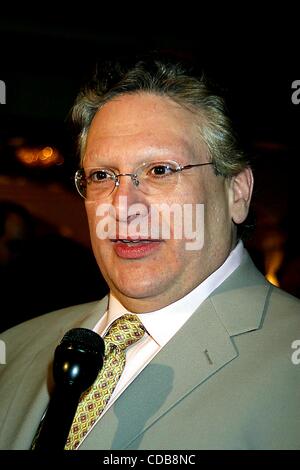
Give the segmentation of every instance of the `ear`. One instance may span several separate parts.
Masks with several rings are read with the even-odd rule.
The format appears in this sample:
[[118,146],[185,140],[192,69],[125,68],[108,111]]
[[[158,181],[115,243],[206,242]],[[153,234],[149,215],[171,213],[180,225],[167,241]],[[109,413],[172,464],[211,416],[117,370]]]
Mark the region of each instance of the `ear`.
[[248,214],[252,193],[254,180],[253,175],[251,168],[247,167],[239,173],[231,178],[230,183],[230,211],[232,220],[237,224],[241,224],[246,218]]

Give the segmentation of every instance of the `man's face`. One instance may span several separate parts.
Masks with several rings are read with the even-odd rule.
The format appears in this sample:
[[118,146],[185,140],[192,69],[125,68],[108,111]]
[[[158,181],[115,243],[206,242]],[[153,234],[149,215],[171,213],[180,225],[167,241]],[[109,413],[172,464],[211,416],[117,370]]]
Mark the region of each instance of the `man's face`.
[[[128,176],[120,176],[120,185],[105,199],[86,203],[92,246],[98,264],[110,288],[121,302],[131,311],[142,312],[154,310],[174,302],[189,292],[206,278],[224,262],[232,247],[232,226],[230,210],[230,192],[228,182],[223,178],[214,174],[213,166],[209,165],[185,170],[180,175],[176,187],[158,194],[144,194],[139,188],[135,187]],[[206,147],[199,136],[199,117],[170,99],[152,94],[141,93],[121,96],[109,102],[100,109],[93,120],[88,134],[86,150],[83,163],[84,168],[101,166],[113,169],[117,173],[132,173],[144,162],[171,160],[183,165],[209,162],[209,157]],[[169,238],[127,245],[123,242],[109,239],[100,239],[96,232],[100,217],[95,213],[100,203],[112,204],[121,231],[137,217],[148,217],[148,224],[152,204],[178,204],[182,207],[186,204],[204,204],[204,243],[202,249],[188,250],[185,237],[174,239],[174,227],[171,222]],[[142,216],[132,213],[128,217],[124,216],[124,204],[125,200],[128,207],[139,202],[146,208]],[[117,237],[122,238],[122,233],[117,233]]]

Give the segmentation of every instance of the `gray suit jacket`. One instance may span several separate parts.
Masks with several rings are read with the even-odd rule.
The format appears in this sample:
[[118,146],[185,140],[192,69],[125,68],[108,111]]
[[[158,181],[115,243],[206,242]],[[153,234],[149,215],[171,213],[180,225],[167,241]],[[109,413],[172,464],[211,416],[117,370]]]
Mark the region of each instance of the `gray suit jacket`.
[[[300,449],[300,365],[293,364],[291,358],[294,351],[291,347],[293,341],[300,339],[300,301],[270,285],[257,270],[247,255],[242,264],[200,307],[182,328],[130,385],[97,424],[80,447],[86,449]],[[107,297],[101,301],[72,307],[45,315],[8,330],[2,337],[7,346],[7,365],[1,365],[0,386],[1,403],[0,408],[0,449],[28,449],[49,400],[50,381],[45,379],[56,347],[67,330],[74,327],[93,328],[99,318],[106,310],[107,302]]]

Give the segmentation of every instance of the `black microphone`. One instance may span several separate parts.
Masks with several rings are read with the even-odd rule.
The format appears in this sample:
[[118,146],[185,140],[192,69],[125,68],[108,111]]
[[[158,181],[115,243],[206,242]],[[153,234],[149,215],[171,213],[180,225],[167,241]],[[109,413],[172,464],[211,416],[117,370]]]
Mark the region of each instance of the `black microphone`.
[[67,332],[58,346],[55,351],[53,366],[53,374],[55,385],[54,391],[36,434],[31,447],[32,450],[63,450],[74,418],[81,394],[93,384],[97,377],[103,365],[104,353],[105,349],[104,342],[101,336],[91,330],[83,328],[76,328]]

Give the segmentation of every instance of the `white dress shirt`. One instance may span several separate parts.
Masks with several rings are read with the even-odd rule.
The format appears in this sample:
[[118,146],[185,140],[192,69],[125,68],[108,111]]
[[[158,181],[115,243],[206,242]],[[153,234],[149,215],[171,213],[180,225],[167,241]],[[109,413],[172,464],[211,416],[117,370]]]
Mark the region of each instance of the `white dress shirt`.
[[[168,342],[177,332],[210,294],[240,265],[245,251],[242,241],[239,242],[222,265],[198,286],[181,299],[159,310],[137,315],[146,329],[146,333],[138,342],[126,349],[126,362],[124,370],[120,379],[106,407],[99,418],[100,419],[120,395],[154,357]],[[109,300],[108,309],[95,326],[94,331],[103,336],[115,320],[125,314],[130,313],[117,299],[112,293],[109,293]]]

